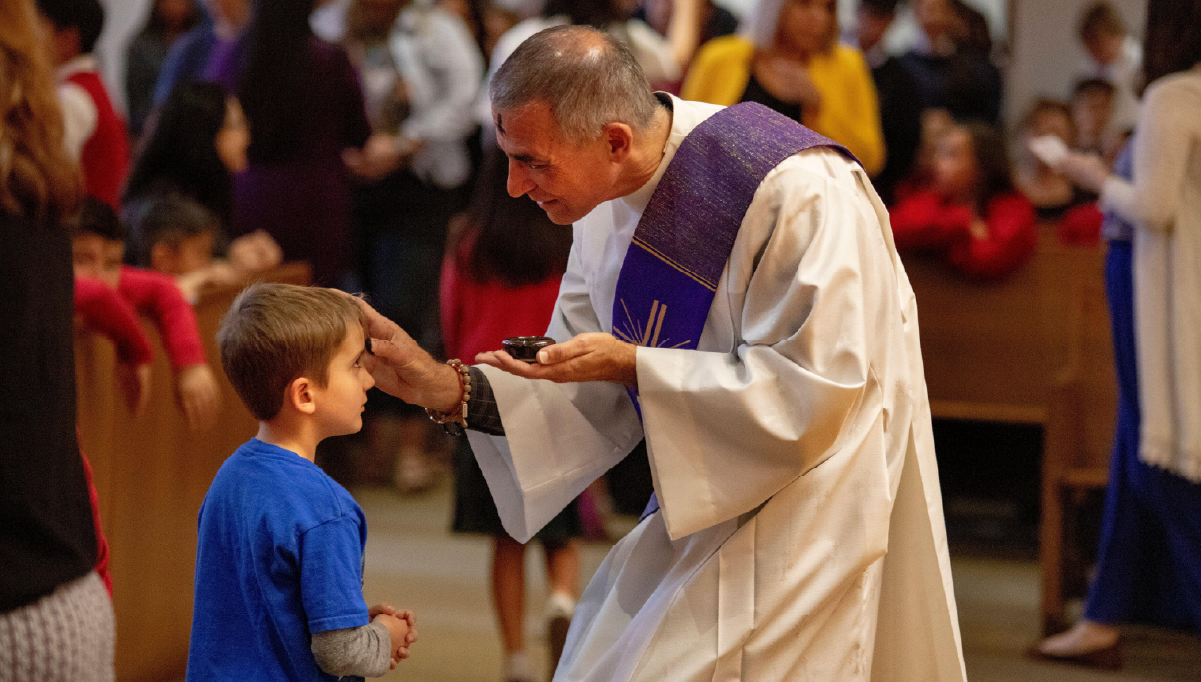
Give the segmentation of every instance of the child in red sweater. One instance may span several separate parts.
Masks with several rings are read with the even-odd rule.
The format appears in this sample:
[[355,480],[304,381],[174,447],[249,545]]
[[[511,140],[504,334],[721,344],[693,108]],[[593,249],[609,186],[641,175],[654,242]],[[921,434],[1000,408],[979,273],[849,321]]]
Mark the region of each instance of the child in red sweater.
[[[72,244],[77,290],[95,294],[95,286],[84,278],[99,280],[110,289],[117,292],[127,308],[149,316],[156,322],[176,377],[177,396],[191,429],[202,429],[209,425],[219,406],[219,395],[215,377],[207,364],[193,311],[170,276],[121,265],[124,248],[124,227],[111,209],[99,200],[88,198],[73,225]],[[123,328],[130,325],[112,322],[118,318],[108,314],[109,323]],[[121,306],[109,303],[110,310]]]
[[37,6],[52,45],[52,50],[58,69],[60,107],[63,113],[64,141],[70,152],[80,163],[83,172],[85,192],[103,201],[116,210],[119,206],[120,190],[128,171],[129,151],[125,123],[113,106],[99,73],[93,51],[104,25],[104,11],[99,0],[37,0]]
[[1006,145],[1000,133],[990,126],[968,123],[953,126],[939,139],[933,161],[931,185],[909,193],[890,209],[890,220],[898,250],[933,250],[943,253],[953,267],[971,277],[981,279],[1000,277],[1021,267],[1034,253],[1038,235],[1035,212],[1030,202],[1014,188]]

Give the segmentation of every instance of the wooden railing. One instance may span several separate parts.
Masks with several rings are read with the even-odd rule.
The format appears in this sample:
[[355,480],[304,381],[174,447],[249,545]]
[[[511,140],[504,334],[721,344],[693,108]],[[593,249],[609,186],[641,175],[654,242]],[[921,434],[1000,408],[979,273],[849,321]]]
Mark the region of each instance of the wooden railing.
[[[86,330],[76,330],[75,345],[80,445],[92,464],[104,532],[110,544],[116,620],[116,678],[123,682],[144,682],[183,679],[191,621],[198,510],[211,480],[224,459],[257,431],[257,424],[235,394],[221,370],[214,337],[219,321],[242,286],[205,290],[194,308],[209,364],[220,383],[221,408],[212,428],[194,433],[187,426],[176,400],[173,376],[156,329],[145,321],[143,327],[155,350],[150,406],[139,418],[132,418],[114,381],[115,353],[110,341]],[[308,284],[311,276],[307,264],[288,264],[262,275],[258,280]]]

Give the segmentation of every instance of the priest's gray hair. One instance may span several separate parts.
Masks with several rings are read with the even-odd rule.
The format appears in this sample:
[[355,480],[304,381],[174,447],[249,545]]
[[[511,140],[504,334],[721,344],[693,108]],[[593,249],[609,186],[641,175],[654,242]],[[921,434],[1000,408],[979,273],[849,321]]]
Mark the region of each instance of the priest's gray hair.
[[610,35],[591,28],[579,26],[560,26],[544,30],[524,41],[500,67],[490,81],[489,94],[493,108],[500,110],[511,110],[535,101],[547,101],[562,134],[572,143],[580,144],[596,139],[605,125],[616,122],[625,123],[637,131],[648,128],[659,104],[641,68],[628,48]]

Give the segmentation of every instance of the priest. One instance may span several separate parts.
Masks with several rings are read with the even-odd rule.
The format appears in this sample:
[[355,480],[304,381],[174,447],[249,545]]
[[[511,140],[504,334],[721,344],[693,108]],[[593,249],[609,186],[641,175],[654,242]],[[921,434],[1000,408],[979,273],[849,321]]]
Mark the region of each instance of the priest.
[[639,525],[614,547],[581,596],[555,681],[839,680],[960,681],[965,679],[912,291],[891,239],[886,212],[859,163],[841,146],[757,104],[715,107],[652,92],[630,52],[613,38],[588,28],[560,27],[539,33],[522,44],[491,79],[490,92],[498,143],[509,158],[508,192],[535,200],[556,224],[573,225],[573,249],[547,335],[557,340],[527,365],[500,351],[479,355],[474,365],[435,362],[398,327],[366,306],[374,354],[366,361],[380,388],[426,408],[436,421],[465,428],[507,530],[522,542],[645,438],[656,490]]

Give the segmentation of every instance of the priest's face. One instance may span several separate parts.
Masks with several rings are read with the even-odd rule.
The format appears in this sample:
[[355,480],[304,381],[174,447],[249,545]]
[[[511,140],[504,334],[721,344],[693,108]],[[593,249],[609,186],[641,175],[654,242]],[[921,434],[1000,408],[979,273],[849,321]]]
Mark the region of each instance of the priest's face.
[[512,197],[527,195],[545,211],[552,222],[566,226],[580,219],[602,202],[612,198],[615,179],[615,168],[608,152],[608,145],[603,137],[581,144],[575,144],[563,135],[547,102],[535,101],[510,109],[492,111],[499,145],[509,158],[507,190]]

